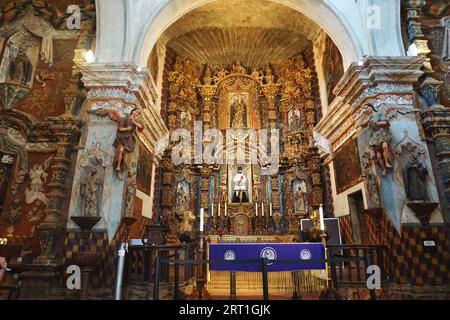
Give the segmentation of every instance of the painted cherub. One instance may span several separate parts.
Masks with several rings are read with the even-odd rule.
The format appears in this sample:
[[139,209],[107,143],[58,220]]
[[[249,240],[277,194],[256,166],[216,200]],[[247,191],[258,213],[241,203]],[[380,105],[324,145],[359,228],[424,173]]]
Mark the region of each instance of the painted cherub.
[[119,123],[115,140],[113,144],[115,148],[114,162],[113,163],[116,174],[119,179],[123,180],[123,171],[130,168],[131,157],[136,147],[136,135],[137,131],[144,131],[145,126],[141,119],[141,111],[137,108],[133,108],[131,112],[123,117],[115,110],[101,109],[93,110],[92,112],[99,116],[104,116],[108,115],[110,119]]

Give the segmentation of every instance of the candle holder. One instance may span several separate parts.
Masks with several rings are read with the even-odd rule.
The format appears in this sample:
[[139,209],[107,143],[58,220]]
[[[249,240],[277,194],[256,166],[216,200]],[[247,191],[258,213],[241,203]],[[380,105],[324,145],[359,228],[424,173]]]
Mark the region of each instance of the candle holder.
[[196,283],[197,285],[192,294],[187,297],[187,300],[211,300],[211,297],[205,286],[206,280],[206,263],[205,257],[206,259],[205,251],[206,253],[205,246],[206,246],[205,239],[205,235],[204,231],[199,231],[199,237],[197,269],[197,276]]

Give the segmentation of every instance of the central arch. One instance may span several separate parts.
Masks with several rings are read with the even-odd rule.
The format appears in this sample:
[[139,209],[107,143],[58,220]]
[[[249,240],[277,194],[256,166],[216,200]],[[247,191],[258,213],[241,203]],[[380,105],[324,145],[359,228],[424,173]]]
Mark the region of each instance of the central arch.
[[[351,29],[335,8],[328,4],[323,0],[307,1],[309,0],[269,0],[288,7],[301,13],[315,22],[326,31],[342,53],[345,69],[353,62],[356,61],[363,56],[363,44],[358,39],[357,35],[352,33]],[[181,0],[169,0],[164,4],[157,8],[155,13],[152,18],[148,20],[144,28],[145,31],[141,34],[133,50],[134,54],[133,59],[140,66],[145,66],[148,58],[154,45],[166,29],[184,15],[193,10],[204,5],[216,1],[214,0],[195,0],[191,1]]]

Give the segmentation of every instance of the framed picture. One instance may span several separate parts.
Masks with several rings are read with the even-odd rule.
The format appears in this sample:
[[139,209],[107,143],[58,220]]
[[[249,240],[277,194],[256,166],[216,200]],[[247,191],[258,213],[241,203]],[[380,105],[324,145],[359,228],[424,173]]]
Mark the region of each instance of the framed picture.
[[153,156],[144,145],[140,142],[139,149],[139,160],[137,166],[137,176],[136,178],[137,188],[141,191],[150,196],[151,190],[153,162]]

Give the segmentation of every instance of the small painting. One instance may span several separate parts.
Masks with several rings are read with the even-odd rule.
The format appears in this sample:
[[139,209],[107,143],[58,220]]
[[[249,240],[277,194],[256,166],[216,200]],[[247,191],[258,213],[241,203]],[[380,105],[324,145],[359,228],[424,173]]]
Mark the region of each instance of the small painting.
[[137,179],[136,177],[137,188],[141,191],[150,196],[151,190],[152,175],[153,161],[153,157],[146,147],[141,143],[139,146],[139,159],[137,167]]
[[358,149],[356,139],[350,139],[337,151],[335,156],[334,163],[335,178],[336,184],[337,193],[340,193],[354,186],[358,183],[362,181],[361,166],[360,166]]

